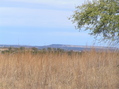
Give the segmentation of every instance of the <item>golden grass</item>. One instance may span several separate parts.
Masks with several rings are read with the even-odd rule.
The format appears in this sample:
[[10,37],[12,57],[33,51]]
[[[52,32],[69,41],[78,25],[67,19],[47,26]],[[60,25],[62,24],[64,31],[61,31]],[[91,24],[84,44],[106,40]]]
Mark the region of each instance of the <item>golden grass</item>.
[[51,53],[37,54],[35,55],[30,53],[26,53],[6,54],[0,54],[0,89],[119,89],[119,66],[118,68],[119,62],[119,52],[113,52],[109,51],[105,52],[97,52],[93,50],[89,52],[84,52],[84,53],[80,55],[77,53],[73,53],[69,56],[68,53]]

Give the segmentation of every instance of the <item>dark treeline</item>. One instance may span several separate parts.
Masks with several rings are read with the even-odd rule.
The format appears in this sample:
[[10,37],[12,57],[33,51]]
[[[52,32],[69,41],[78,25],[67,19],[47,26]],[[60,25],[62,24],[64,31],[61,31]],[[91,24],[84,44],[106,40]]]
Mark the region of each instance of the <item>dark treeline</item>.
[[[7,47],[9,48],[5,48],[5,50],[0,50],[2,54],[4,54],[9,53],[7,54],[11,53],[9,54],[14,53],[25,53],[29,52],[34,54],[45,53],[68,53],[70,55],[73,53],[80,53],[80,54],[83,52],[79,52],[77,51],[78,52],[71,50],[70,51],[59,48],[47,48],[39,49],[35,47],[29,48],[21,47],[17,48],[13,47]],[[3,47],[3,49],[4,49],[4,48]]]

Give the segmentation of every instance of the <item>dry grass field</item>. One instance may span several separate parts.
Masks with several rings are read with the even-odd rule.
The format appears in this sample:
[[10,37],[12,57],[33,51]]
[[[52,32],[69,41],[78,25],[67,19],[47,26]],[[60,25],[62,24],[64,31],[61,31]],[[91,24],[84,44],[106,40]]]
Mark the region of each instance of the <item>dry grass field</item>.
[[24,53],[8,54],[0,54],[0,89],[119,89],[119,52],[110,52],[112,51],[98,52],[97,52],[93,50],[89,52],[84,52],[81,54],[75,53],[71,53],[70,55],[66,52],[62,53],[58,52],[56,53],[48,52],[46,53],[32,54],[29,52]]

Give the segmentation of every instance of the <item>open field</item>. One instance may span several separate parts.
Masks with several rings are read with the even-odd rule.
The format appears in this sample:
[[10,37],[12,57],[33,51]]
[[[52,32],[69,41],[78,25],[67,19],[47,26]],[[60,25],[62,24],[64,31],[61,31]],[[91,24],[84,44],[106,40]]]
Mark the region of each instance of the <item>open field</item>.
[[60,53],[62,52],[53,53],[55,52],[48,52],[44,53],[32,54],[29,52],[24,53],[8,54],[0,54],[0,89],[119,89],[119,52],[113,52],[109,51],[105,52],[97,52],[93,50],[89,52],[84,52],[81,54],[73,52],[69,54],[66,52]]

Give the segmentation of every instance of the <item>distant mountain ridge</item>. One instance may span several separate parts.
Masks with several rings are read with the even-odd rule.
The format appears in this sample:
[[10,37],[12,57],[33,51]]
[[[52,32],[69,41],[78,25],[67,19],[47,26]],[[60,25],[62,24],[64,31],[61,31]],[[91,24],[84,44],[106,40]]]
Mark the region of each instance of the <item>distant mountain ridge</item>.
[[43,49],[46,48],[44,49],[51,48],[58,48],[62,49],[70,51],[68,50],[79,51],[87,50],[88,51],[92,49],[93,48],[97,50],[115,50],[119,49],[114,47],[110,47],[96,46],[86,46],[74,45],[70,45],[56,44],[52,44],[50,45],[40,46],[36,46],[22,45],[0,45],[1,49],[3,47],[17,47],[15,48],[23,47],[30,48],[34,47],[39,49]]

